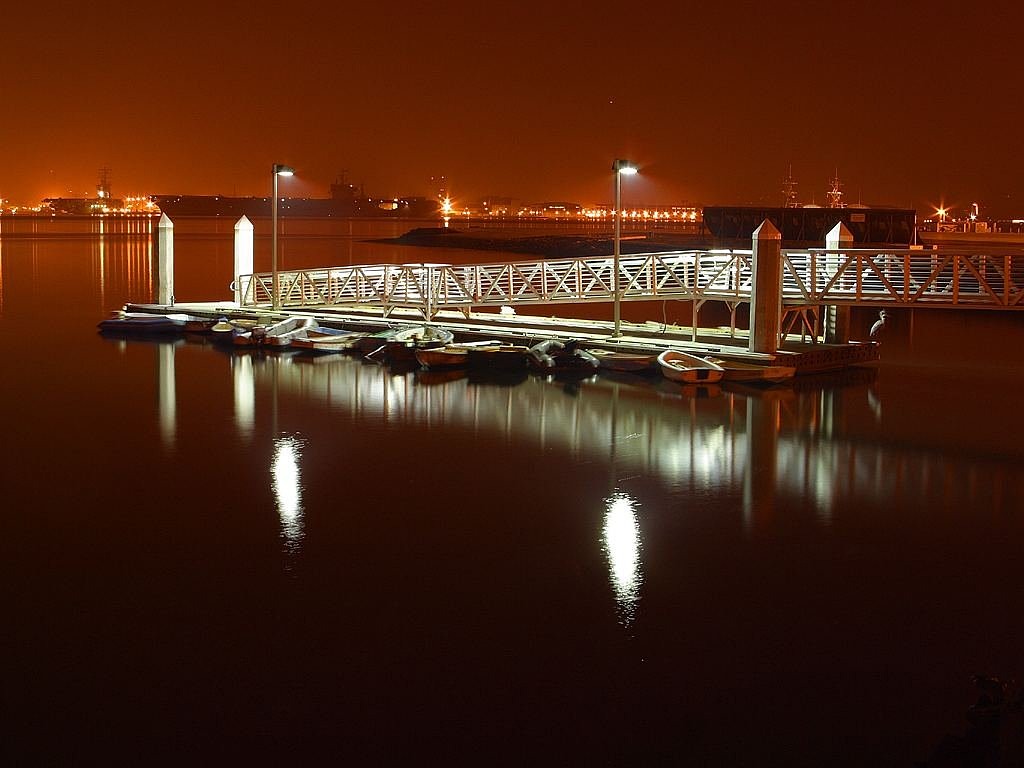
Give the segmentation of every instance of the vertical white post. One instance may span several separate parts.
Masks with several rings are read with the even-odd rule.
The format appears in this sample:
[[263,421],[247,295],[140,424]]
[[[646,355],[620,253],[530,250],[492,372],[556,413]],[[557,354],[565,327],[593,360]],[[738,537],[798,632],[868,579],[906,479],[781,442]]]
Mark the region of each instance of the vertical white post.
[[[249,276],[250,282],[254,273],[254,226],[244,214],[236,223],[234,227],[234,257],[233,286],[235,303],[240,306],[246,294],[240,277],[244,275]],[[250,295],[255,299],[255,291],[250,291]]]
[[272,300],[271,305],[274,310],[279,309],[280,303],[278,263],[278,232],[277,228],[278,212],[278,167],[276,164],[273,169],[272,180]]
[[[825,309],[825,343],[848,343],[850,336],[850,306],[827,305]],[[853,235],[843,222],[839,222],[827,233],[825,241],[825,248],[830,251],[851,248],[853,241]],[[840,265],[845,259],[844,254],[828,253],[826,259],[826,274],[829,279],[838,271]],[[836,282],[834,289],[847,281],[845,275]]]
[[782,273],[781,244],[781,232],[767,219],[753,232],[752,241],[753,282],[750,309],[750,332],[748,344],[748,351],[772,354],[777,351],[781,326]]
[[621,297],[619,287],[620,276],[621,224],[621,172],[618,167],[617,160],[614,169],[614,202],[613,270],[612,288],[613,292],[613,337],[621,337]]
[[173,231],[174,225],[165,212],[161,216],[158,225],[157,286],[157,303],[163,305],[174,305],[174,298],[173,273],[174,267],[173,250],[174,236]]

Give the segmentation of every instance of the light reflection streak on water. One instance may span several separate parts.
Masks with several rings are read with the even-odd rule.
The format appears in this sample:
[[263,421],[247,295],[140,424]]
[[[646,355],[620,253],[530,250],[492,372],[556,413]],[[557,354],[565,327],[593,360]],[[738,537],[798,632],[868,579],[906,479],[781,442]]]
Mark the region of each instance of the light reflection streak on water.
[[272,486],[277,504],[285,546],[291,552],[297,551],[304,535],[301,478],[299,463],[301,456],[302,442],[292,437],[283,437],[275,440],[271,471],[272,477]]
[[[585,397],[570,397],[561,385],[532,377],[511,387],[468,384],[465,378],[432,385],[417,384],[412,376],[394,376],[384,368],[339,356],[311,362],[306,358],[284,359],[273,370],[280,375],[281,391],[325,402],[356,417],[386,422],[390,428],[415,423],[467,428],[530,443],[542,450],[561,450],[582,460],[604,460],[614,465],[619,476],[638,472],[661,479],[678,491],[727,490],[741,491],[745,528],[751,532],[758,516],[769,522],[775,503],[813,503],[820,524],[829,525],[839,499],[859,497],[871,503],[887,504],[894,494],[916,492],[947,502],[948,494],[927,479],[942,474],[948,459],[923,452],[918,454],[836,431],[847,411],[859,407],[871,419],[869,402],[855,403],[829,392],[796,394],[785,390],[741,395],[725,392],[722,396],[695,401],[684,393],[652,397],[641,387],[623,386],[600,378],[584,383]],[[271,387],[270,368],[261,361],[248,370],[253,386]],[[254,416],[249,412],[239,430],[252,432]],[[643,439],[622,439],[637,434]]]
[[608,561],[611,583],[623,625],[628,627],[635,619],[642,577],[640,554],[641,546],[639,527],[635,512],[635,502],[628,494],[617,492],[606,499],[603,537],[604,541],[604,551]]

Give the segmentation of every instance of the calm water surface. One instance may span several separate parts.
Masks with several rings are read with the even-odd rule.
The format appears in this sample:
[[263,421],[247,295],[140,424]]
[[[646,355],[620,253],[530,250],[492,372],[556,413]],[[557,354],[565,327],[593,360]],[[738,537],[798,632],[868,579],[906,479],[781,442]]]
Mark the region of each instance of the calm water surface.
[[[928,316],[898,322],[879,370],[808,379],[781,390],[686,389],[624,376],[569,383],[533,377],[510,383],[399,374],[349,358],[234,353],[195,339],[156,342],[111,340],[96,334],[96,322],[126,302],[152,299],[148,234],[74,234],[55,225],[17,234],[5,226],[0,243],[0,397],[4,449],[0,592],[4,603],[1,749],[9,764],[125,764],[300,761],[369,763],[688,765],[910,765],[927,759],[946,735],[965,733],[973,672],[1021,677],[1024,586],[1018,563],[1024,536],[1019,362],[1002,358],[992,371],[932,366],[933,335],[954,333]],[[209,223],[182,229],[175,246],[178,300],[227,299],[231,268],[230,226]],[[284,240],[284,265],[494,258],[494,254],[428,254],[362,240],[397,233],[356,229]],[[270,251],[257,221],[257,268]]]

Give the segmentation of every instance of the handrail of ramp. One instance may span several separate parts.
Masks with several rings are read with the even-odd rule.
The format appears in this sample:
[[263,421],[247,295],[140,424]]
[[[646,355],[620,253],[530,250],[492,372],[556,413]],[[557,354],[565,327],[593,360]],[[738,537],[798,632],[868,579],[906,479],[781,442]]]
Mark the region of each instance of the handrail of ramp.
[[[605,302],[614,300],[614,260],[611,256],[472,264],[382,264],[279,271],[280,307],[341,306],[381,306],[386,314],[396,308],[416,308],[429,320],[443,309],[470,312],[476,307]],[[816,249],[783,251],[782,301],[789,306],[850,305],[914,305],[1024,310],[1024,254],[965,254],[940,250]],[[678,251],[620,256],[619,287],[621,301],[669,299],[700,302],[715,300],[736,304],[750,301],[753,279],[753,258],[751,250],[724,249]],[[270,305],[273,280],[270,272],[239,276],[243,306]]]

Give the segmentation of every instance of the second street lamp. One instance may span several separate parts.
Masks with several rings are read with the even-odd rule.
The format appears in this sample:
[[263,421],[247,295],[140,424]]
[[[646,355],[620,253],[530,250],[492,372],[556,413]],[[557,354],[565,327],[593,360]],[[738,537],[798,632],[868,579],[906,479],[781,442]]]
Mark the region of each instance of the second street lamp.
[[615,159],[612,165],[614,176],[614,208],[613,271],[612,289],[613,293],[614,323],[613,337],[621,337],[621,317],[620,304],[621,297],[620,284],[620,249],[621,227],[621,175],[634,175],[638,172],[638,168],[627,160]]
[[278,266],[277,245],[278,231],[277,227],[278,209],[278,176],[294,176],[294,169],[290,166],[274,163],[272,170],[272,292],[271,303],[272,309],[277,310],[280,306],[280,296]]

